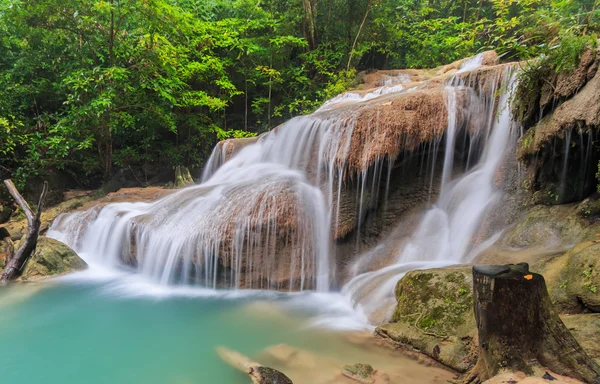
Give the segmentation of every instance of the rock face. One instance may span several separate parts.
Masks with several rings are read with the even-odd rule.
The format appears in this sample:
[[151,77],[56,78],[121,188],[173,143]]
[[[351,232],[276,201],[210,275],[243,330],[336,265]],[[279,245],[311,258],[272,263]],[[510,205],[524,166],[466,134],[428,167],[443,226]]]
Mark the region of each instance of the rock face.
[[475,320],[473,312],[472,279],[470,267],[455,267],[451,268],[414,271],[409,272],[397,283],[396,294],[398,303],[393,316],[392,323],[378,327],[376,332],[380,335],[413,348],[460,372],[466,372],[476,361],[476,344],[474,340],[476,333]]
[[597,68],[600,64],[600,56],[596,50],[588,49],[582,56],[578,67],[569,72],[551,73],[539,73],[523,81],[517,96],[520,106],[518,111],[527,131],[520,141],[519,157],[526,166],[526,185],[530,191],[534,192],[534,201],[547,204],[560,204],[580,200],[594,191],[596,184],[596,165],[600,159],[600,153],[592,143],[600,125],[600,72]]
[[[35,280],[62,275],[76,271],[85,269],[87,265],[73,250],[66,245],[56,240],[40,236],[38,239],[36,250],[32,257],[28,260],[22,273],[18,280],[24,281],[31,280]],[[4,243],[0,243],[0,269],[4,268],[6,247]],[[20,241],[15,242],[15,251],[20,245]]]
[[483,252],[475,258],[474,263],[495,264],[526,262],[530,263],[532,271],[538,272],[545,277],[550,297],[560,313],[580,313],[584,311],[600,312],[600,293],[597,292],[600,285],[598,274],[598,262],[600,223],[596,218],[589,218],[581,213],[586,210],[587,201],[577,206],[573,204],[556,206],[534,206],[526,210],[511,228],[507,229],[493,246]]
[[546,277],[548,289],[555,306],[561,313],[580,313],[584,311],[600,312],[600,260],[598,256],[600,252],[600,242],[596,240],[581,243],[563,255],[542,259],[533,266]]
[[561,315],[562,320],[590,357],[600,364],[600,314],[596,313],[592,314]]

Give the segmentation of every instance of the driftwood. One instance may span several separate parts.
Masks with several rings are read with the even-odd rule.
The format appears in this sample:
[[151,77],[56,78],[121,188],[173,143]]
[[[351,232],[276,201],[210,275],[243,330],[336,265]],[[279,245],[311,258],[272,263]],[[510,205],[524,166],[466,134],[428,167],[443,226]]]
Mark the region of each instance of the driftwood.
[[35,250],[40,229],[42,209],[48,189],[48,185],[45,181],[38,203],[35,216],[28,204],[18,191],[11,180],[8,179],[3,181],[9,192],[23,210],[27,218],[28,224],[28,231],[24,241],[17,251],[7,262],[0,278],[0,282],[7,282],[16,279],[21,273],[26,262]]
[[473,266],[473,286],[475,314],[479,339],[479,354],[477,363],[466,379],[466,383],[480,383],[496,375],[502,371],[522,371],[530,375],[544,373],[543,368],[590,383],[600,383],[600,367],[585,352],[566,327],[554,309],[542,275],[529,272],[529,266],[525,263],[514,265],[488,266]]

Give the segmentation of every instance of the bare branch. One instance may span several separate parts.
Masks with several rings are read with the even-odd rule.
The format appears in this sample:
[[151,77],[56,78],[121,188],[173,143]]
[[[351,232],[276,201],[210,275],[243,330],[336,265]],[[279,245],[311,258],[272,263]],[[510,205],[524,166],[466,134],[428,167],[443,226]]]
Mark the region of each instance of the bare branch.
[[11,179],[5,179],[4,183],[8,190],[11,195],[19,205],[24,212],[28,220],[29,227],[34,219],[34,215],[30,207],[26,201],[21,195],[18,191]]

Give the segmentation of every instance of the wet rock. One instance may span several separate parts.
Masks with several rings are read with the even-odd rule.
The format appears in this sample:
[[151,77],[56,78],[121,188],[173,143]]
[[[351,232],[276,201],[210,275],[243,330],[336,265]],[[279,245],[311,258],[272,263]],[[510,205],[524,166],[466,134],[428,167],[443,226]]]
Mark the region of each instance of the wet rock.
[[223,347],[217,347],[217,353],[226,363],[239,370],[248,374],[251,378],[254,384],[292,384],[292,381],[284,374],[274,369],[263,366],[259,363],[253,361],[241,354]]
[[591,358],[600,364],[600,314],[588,314],[562,315],[560,317],[570,331]]
[[360,363],[356,363],[358,364],[345,365],[342,372],[344,376],[348,377],[360,383],[367,384],[374,384],[374,375],[375,371],[371,365]]
[[397,284],[396,293],[398,303],[393,316],[392,323],[383,325],[377,328],[377,334],[419,351],[460,372],[466,372],[476,361],[476,344],[474,340],[476,333],[475,320],[472,305],[472,276],[470,267],[465,266],[430,270],[412,271],[406,274]]
[[292,381],[287,376],[280,372],[274,369],[268,367],[260,366],[250,367],[248,373],[252,379],[254,384],[292,384]]
[[586,199],[581,202],[578,206],[578,211],[581,217],[585,218],[589,220],[595,220],[600,218],[600,193],[594,193],[593,195]]
[[[73,250],[63,243],[57,240],[40,236],[34,253],[31,258],[27,261],[22,274],[18,280],[24,281],[27,280],[35,280],[67,274],[76,271],[85,269],[87,265]],[[0,244],[0,270],[4,268],[5,262],[5,245],[2,241]],[[15,253],[20,246],[22,242],[18,241],[14,244]]]
[[[587,167],[588,164],[597,164],[600,155],[597,149],[592,146],[588,148],[582,143],[591,139],[600,127],[600,73],[597,69],[598,58],[592,59],[588,50],[583,56],[579,67],[571,73],[560,74],[553,93],[542,97],[542,102],[551,104],[559,100],[566,100],[539,121],[539,114],[530,128],[520,140],[518,155],[526,167],[526,184],[533,194],[534,202],[548,204],[562,204],[579,200],[593,192],[596,186],[595,167]],[[593,73],[593,78],[587,80]],[[540,105],[540,111],[545,105]],[[564,173],[566,165],[568,172]],[[550,110],[549,106],[545,109]]]
[[533,265],[532,269],[540,272],[546,279],[549,293],[556,308],[562,313],[580,313],[584,311],[600,312],[600,262],[598,258],[600,251],[600,241],[594,240],[581,243],[565,254],[544,259]]
[[516,221],[513,226],[505,231],[497,243],[505,247],[518,248],[538,246],[552,246],[560,249],[560,245],[571,246],[582,241],[594,239],[600,228],[600,223],[591,223],[583,218],[578,213],[578,208],[574,205],[549,206],[537,205],[526,210]]
[[[505,372],[494,377],[484,382],[484,384],[546,384],[550,383],[557,384],[582,384],[580,381],[570,378],[553,373],[551,373],[544,371],[539,371],[536,376],[528,376],[522,372]],[[547,374],[556,380],[551,381],[544,377]]]

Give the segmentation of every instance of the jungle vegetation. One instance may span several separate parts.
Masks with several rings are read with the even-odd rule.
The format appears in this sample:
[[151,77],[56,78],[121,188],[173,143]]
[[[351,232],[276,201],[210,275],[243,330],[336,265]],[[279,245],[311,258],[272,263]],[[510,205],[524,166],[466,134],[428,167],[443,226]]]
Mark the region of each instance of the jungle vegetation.
[[358,71],[374,69],[434,67],[489,49],[496,49],[504,60],[523,60],[559,52],[566,67],[581,53],[581,47],[599,31],[600,9],[597,0],[458,0],[0,0],[0,177],[12,177],[18,185],[56,173],[64,175],[74,187],[93,188],[112,178],[116,169],[129,169],[145,183],[162,169],[182,165],[197,169],[202,167],[216,141],[227,138],[252,136],[270,129],[296,115],[310,113],[325,100],[351,87]]

